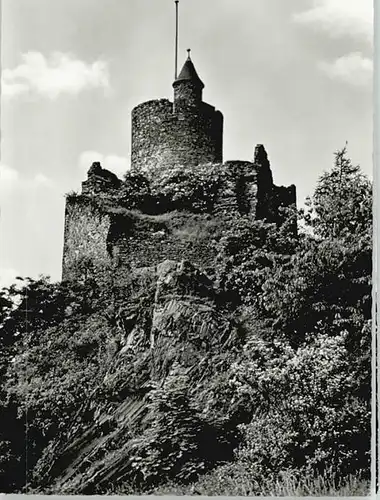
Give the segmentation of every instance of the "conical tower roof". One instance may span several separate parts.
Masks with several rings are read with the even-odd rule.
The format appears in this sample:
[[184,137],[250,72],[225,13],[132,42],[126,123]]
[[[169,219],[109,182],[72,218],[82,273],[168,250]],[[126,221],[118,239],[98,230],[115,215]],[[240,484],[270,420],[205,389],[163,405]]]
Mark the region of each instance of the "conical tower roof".
[[173,86],[181,82],[192,82],[198,86],[204,89],[204,85],[198,75],[194,65],[189,55],[182,68],[178,76],[173,85]]

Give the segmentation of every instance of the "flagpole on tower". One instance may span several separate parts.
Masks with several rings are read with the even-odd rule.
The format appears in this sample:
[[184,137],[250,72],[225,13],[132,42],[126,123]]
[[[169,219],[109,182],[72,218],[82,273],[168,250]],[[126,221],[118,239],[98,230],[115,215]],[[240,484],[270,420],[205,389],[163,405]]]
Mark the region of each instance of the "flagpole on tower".
[[178,59],[178,8],[179,0],[175,0],[176,10],[176,23],[175,42],[175,79],[177,79]]

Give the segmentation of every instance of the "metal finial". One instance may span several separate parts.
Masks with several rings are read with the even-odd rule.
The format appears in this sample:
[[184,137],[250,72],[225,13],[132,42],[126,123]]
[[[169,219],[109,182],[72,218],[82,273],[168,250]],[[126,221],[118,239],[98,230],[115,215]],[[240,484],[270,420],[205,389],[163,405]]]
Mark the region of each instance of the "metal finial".
[[190,59],[190,55],[191,49],[189,49],[191,48],[187,49],[188,55],[188,59]]

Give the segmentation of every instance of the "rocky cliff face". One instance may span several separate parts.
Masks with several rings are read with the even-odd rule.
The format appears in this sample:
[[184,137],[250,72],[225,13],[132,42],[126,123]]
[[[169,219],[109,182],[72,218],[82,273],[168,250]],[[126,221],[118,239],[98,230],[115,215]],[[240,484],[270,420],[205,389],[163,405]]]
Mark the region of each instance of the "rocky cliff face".
[[[136,444],[150,431],[155,416],[152,412],[152,394],[163,385],[177,365],[189,379],[186,391],[189,397],[195,390],[199,393],[203,384],[218,373],[218,367],[213,364],[239,346],[243,338],[229,304],[219,296],[217,284],[204,273],[187,261],[180,262],[165,260],[156,266],[133,270],[121,286],[114,289],[114,302],[106,312],[115,324],[115,335],[117,346],[104,376],[93,390],[92,394],[80,409],[69,430],[52,442],[35,469],[34,482],[39,485],[38,490],[51,493],[78,494],[105,492],[111,483],[115,485],[128,481],[143,481],[141,474],[134,466]],[[209,411],[208,416],[202,415],[203,402],[199,401],[194,411],[202,426],[206,429],[210,447],[203,451],[206,469],[231,458],[235,439],[232,434],[230,440],[219,439],[220,427],[217,416]]]
[[[66,493],[105,493],[110,484],[149,485],[155,483],[155,463],[166,463],[167,476],[186,480],[231,459],[236,440],[236,429],[243,416],[223,399],[213,398],[212,391],[218,392],[223,383],[228,394],[228,384],[223,379],[223,373],[241,348],[245,333],[237,306],[246,286],[251,292],[250,302],[255,300],[254,283],[262,277],[255,266],[267,265],[265,226],[281,229],[284,218],[280,208],[295,205],[295,190],[286,188],[282,191],[274,185],[268,159],[264,148],[260,146],[256,148],[254,162],[228,162],[224,164],[164,168],[149,180],[140,174],[128,174],[122,182],[96,164],[90,170],[80,195],[71,196],[67,199],[63,276],[67,281],[93,279],[102,290],[108,290],[103,312],[112,326],[114,352],[88,398],[67,430],[54,439],[35,469],[35,484],[43,485],[44,491]],[[183,443],[170,446],[171,456],[165,459],[165,444],[172,427],[174,437],[179,429],[187,429]],[[267,240],[276,240],[272,234]]]

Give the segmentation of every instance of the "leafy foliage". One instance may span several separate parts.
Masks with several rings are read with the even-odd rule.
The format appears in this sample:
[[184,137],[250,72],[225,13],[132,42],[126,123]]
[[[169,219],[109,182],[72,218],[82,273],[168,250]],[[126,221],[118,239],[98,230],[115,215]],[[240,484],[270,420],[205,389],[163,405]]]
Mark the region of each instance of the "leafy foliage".
[[152,203],[151,196],[151,192],[148,180],[142,174],[132,174],[128,172],[125,177],[118,194],[118,201],[120,205],[130,209],[141,208],[147,210]]
[[[294,222],[294,212],[287,213],[281,226],[244,217],[223,229],[207,226],[219,253],[212,279],[199,272],[167,273],[159,288],[153,270],[125,278],[123,289],[110,282],[95,282],[88,272],[80,283],[27,279],[0,292],[0,373],[2,378],[0,422],[0,488],[8,492],[20,491],[32,480],[36,492],[107,493],[117,484],[118,492],[167,492],[246,495],[282,492],[327,493],[341,489],[350,494],[361,488],[353,479],[368,480],[370,441],[371,291],[372,255],[371,182],[348,160],[346,148],[336,153],[333,169],[321,176],[307,210],[300,213],[300,235],[289,230]],[[159,213],[180,208],[192,212],[207,213],[222,182],[212,169],[194,173],[169,171],[150,186],[142,176],[127,175],[119,194],[121,209],[140,209]],[[151,346],[152,335],[162,336]],[[25,432],[29,443],[25,450]]]
[[[48,441],[70,425],[72,417],[86,398],[93,383],[100,376],[99,363],[103,353],[106,359],[110,346],[104,334],[104,319],[97,317],[96,312],[99,305],[96,290],[92,282],[84,284],[51,283],[45,278],[38,280],[26,279],[20,287],[13,286],[2,291],[8,299],[3,305],[4,322],[0,327],[2,339],[2,367],[3,379],[0,417],[2,422],[0,437],[3,447],[9,447],[2,460],[1,488],[4,492],[5,484],[20,487],[26,479],[25,463],[32,469]],[[26,434],[28,446],[26,450],[25,441]],[[11,434],[8,429],[14,429]]]
[[153,179],[149,182],[143,175],[127,173],[118,195],[118,202],[127,209],[142,209],[145,213],[160,214],[177,210],[185,210],[196,213],[202,213],[210,211],[214,203],[222,181],[220,173],[213,167],[208,166],[196,170],[176,167],[163,171],[157,179]]
[[372,184],[362,173],[359,166],[354,166],[347,154],[347,145],[335,153],[335,163],[332,169],[321,176],[312,198],[308,200],[308,208],[305,212],[305,221],[313,230],[316,235],[322,238],[335,238],[347,236],[361,235],[371,229],[372,207]]
[[246,356],[234,367],[231,382],[235,389],[236,398],[245,397],[256,410],[251,422],[241,427],[246,441],[238,452],[239,460],[248,463],[253,475],[258,478],[268,476],[275,477],[285,469],[297,470],[303,476],[321,474],[329,470],[337,471],[344,476],[357,470],[369,468],[369,436],[370,432],[369,401],[361,401],[353,396],[356,386],[355,376],[350,375],[350,364],[344,337],[331,338],[321,335],[307,342],[305,346],[295,350],[285,344],[277,342],[270,346],[260,340],[250,342]]
[[191,212],[209,212],[215,202],[218,191],[222,181],[220,173],[213,167],[207,167],[201,170],[196,170],[174,169],[163,173],[152,186],[152,193],[157,199],[158,204],[163,211],[172,210],[188,210]]

